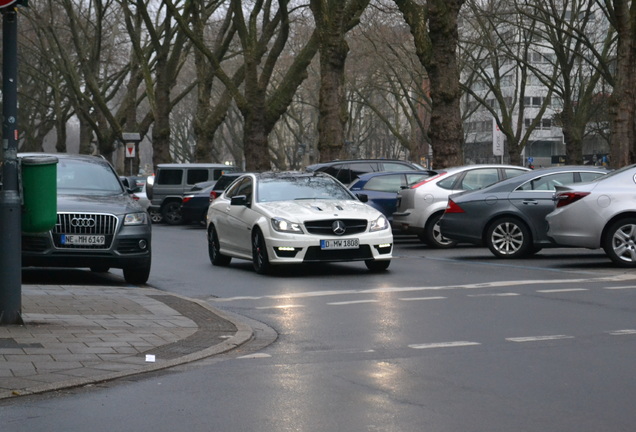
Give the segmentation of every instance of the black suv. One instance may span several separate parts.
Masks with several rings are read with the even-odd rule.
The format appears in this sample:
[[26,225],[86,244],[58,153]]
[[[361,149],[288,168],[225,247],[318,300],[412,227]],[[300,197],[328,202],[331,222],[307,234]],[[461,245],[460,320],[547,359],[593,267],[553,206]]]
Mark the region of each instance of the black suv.
[[329,162],[314,164],[306,167],[306,171],[313,172],[318,171],[330,174],[344,184],[348,185],[360,175],[372,172],[391,171],[424,170],[425,168],[409,161],[384,159],[359,159],[355,160],[338,160]]
[[[22,266],[27,267],[87,267],[96,272],[105,272],[112,268],[122,268],[126,282],[133,284],[144,284],[148,279],[151,266],[151,226],[148,214],[131,196],[120,180],[112,166],[102,157],[62,154],[50,154],[57,159],[57,223],[51,231],[22,234]],[[19,156],[43,156],[43,153],[19,154]]]

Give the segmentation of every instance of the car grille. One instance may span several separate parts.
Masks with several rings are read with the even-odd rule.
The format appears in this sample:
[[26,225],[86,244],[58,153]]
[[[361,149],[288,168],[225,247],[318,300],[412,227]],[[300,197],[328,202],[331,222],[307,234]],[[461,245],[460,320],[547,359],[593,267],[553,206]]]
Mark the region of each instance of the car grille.
[[361,233],[367,230],[368,221],[365,219],[331,219],[327,220],[309,221],[305,222],[305,227],[309,233],[319,235],[334,235],[334,233],[332,225],[337,221],[341,221],[344,225],[345,232],[341,235],[351,235]]
[[[57,218],[57,222],[52,232],[55,246],[58,248],[69,249],[109,249],[116,231],[118,221],[115,215],[86,213],[58,213]],[[61,234],[72,235],[105,235],[106,241],[104,245],[66,245],[61,243]]]
[[357,249],[327,250],[323,250],[318,246],[312,246],[308,248],[304,258],[304,262],[318,262],[341,261],[351,261],[371,259],[374,257],[373,256],[369,245],[362,245]]

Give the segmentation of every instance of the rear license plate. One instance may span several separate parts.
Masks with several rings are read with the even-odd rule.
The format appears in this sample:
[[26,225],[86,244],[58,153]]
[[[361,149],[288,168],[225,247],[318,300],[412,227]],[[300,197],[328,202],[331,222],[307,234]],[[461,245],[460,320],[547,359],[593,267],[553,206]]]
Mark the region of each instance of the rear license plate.
[[64,235],[64,233],[61,237],[61,244],[66,245],[105,245],[105,235]]
[[359,239],[356,238],[352,239],[346,239],[324,240],[320,240],[320,246],[322,250],[331,249],[355,249],[359,248]]

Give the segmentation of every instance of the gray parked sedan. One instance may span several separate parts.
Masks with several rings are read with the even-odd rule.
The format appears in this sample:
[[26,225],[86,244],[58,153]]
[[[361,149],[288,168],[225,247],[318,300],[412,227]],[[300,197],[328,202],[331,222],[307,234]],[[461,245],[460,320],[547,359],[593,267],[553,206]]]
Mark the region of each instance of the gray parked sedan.
[[535,253],[545,247],[555,246],[547,236],[547,224],[544,217],[556,207],[553,198],[556,187],[576,183],[591,181],[608,173],[607,169],[589,166],[568,166],[535,170],[500,182],[480,190],[451,195],[445,212],[440,222],[441,232],[443,236],[457,241],[479,245],[486,245],[495,256],[501,258],[519,258]]

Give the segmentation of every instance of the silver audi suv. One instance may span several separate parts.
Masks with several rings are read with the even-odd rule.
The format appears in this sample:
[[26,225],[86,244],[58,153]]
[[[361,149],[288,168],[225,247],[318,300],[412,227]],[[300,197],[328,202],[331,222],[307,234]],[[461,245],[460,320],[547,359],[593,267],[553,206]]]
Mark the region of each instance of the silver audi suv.
[[[101,157],[55,153],[49,155],[57,158],[57,220],[53,230],[36,233],[22,232],[22,267],[86,267],[96,272],[106,272],[111,268],[122,268],[126,282],[133,284],[144,284],[148,279],[151,266],[151,226],[148,214],[131,196],[130,192],[123,185],[110,163]],[[19,154],[19,156],[43,156],[43,153]]]

